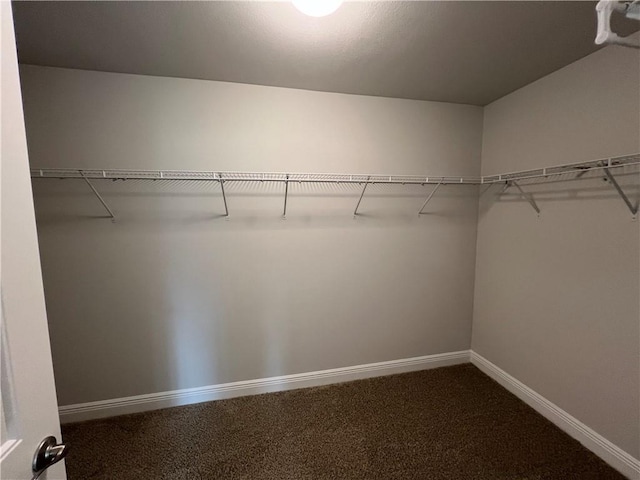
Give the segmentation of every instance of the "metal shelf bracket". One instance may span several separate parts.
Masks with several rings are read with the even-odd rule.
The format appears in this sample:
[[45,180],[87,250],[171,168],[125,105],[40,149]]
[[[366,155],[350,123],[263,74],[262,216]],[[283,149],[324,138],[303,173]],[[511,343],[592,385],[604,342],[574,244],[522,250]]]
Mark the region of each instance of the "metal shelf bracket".
[[108,213],[109,216],[114,220],[115,220],[115,216],[113,212],[93,185],[88,178],[87,178],[82,170],[78,170],[78,172],[88,185],[101,203]]
[[423,204],[418,213],[418,215],[420,215],[424,213],[423,211],[426,206],[434,195],[443,182],[442,183],[442,179],[434,188],[430,193]]
[[502,189],[500,191],[498,195],[500,196],[501,195],[505,193],[507,189],[511,186],[510,182],[505,182]]
[[288,194],[289,174],[286,175],[285,184],[285,192],[284,203],[283,218],[286,218],[287,204]]
[[226,197],[224,186],[225,180],[223,179],[221,174],[219,174],[219,181],[224,204],[225,212],[224,216],[228,217],[230,215],[229,214]]
[[354,218],[357,214],[358,215],[357,211],[365,193],[367,187],[369,183],[370,177],[369,175],[366,180],[360,196],[354,211]]
[[512,185],[516,187],[519,191],[524,199],[526,199],[533,209],[536,211],[537,215],[541,214],[540,213],[540,210],[536,203],[531,194],[527,194],[516,181],[512,181],[507,184],[507,186]]
[[630,211],[633,219],[636,219],[637,214],[639,205],[638,204],[634,205],[632,203],[608,168],[603,168],[604,172],[607,178],[614,187]]

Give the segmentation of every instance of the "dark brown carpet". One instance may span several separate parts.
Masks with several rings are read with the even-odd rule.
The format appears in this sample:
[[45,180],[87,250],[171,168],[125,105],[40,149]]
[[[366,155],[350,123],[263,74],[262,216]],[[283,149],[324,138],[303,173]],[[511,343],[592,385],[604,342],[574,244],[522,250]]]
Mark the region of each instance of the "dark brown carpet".
[[70,480],[113,479],[217,480],[222,479],[265,480],[344,479],[430,479],[480,480],[484,479],[553,480],[563,479],[600,480],[625,478],[471,365],[463,365],[315,388],[233,399],[63,426],[63,437],[71,449],[66,464]]

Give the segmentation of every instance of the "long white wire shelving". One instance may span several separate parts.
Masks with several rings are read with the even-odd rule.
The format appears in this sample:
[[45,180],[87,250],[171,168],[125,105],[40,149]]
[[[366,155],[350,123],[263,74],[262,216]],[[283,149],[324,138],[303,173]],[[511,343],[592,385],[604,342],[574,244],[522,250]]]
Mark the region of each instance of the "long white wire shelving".
[[359,207],[368,185],[376,184],[399,185],[435,185],[427,197],[418,213],[422,215],[424,209],[441,185],[461,185],[504,184],[504,191],[514,185],[539,215],[540,211],[532,197],[524,192],[519,182],[532,180],[579,179],[589,172],[603,171],[635,218],[638,211],[638,204],[634,205],[617,182],[611,171],[634,166],[640,165],[640,154],[628,155],[603,159],[479,177],[358,174],[326,173],[241,172],[174,170],[85,169],[58,168],[50,169],[31,169],[31,178],[36,179],[80,179],[86,182],[108,213],[111,218],[115,218],[114,213],[90,180],[116,180],[211,181],[220,183],[225,211],[225,217],[229,215],[224,184],[228,182],[277,182],[285,184],[284,205],[283,216],[286,216],[289,183],[316,183],[359,184],[363,187],[353,215],[357,215]]
[[433,177],[412,175],[337,174],[333,173],[291,173],[269,172],[229,172],[178,170],[151,170],[99,169],[31,169],[31,178],[77,178],[123,180],[131,179],[146,180],[175,180],[241,182],[286,182],[309,183],[345,183],[413,184],[481,184],[481,177],[471,177],[437,176]]

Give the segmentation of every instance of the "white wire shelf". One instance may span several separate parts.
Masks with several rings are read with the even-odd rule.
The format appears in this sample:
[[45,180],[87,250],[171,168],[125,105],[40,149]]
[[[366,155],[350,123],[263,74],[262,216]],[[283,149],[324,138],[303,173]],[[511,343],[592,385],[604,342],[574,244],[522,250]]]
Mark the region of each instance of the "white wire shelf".
[[551,179],[560,176],[567,176],[573,174],[581,176],[588,171],[595,171],[607,169],[620,169],[618,168],[640,165],[640,154],[635,154],[583,162],[552,166],[542,168],[492,175],[482,176],[482,184],[497,183],[504,183],[513,181],[546,178]]
[[203,181],[248,182],[279,182],[324,183],[417,184],[457,184],[474,185],[506,182],[539,178],[550,178],[572,174],[580,175],[592,170],[616,169],[640,164],[640,153],[629,155],[576,163],[478,177],[468,176],[435,176],[323,173],[250,172],[231,172],[180,170],[141,170],[119,169],[89,169],[55,168],[31,169],[31,178],[77,178],[123,180],[131,179],[146,180],[180,180]]
[[202,181],[247,182],[287,182],[310,183],[341,183],[402,184],[481,184],[481,177],[394,175],[366,174],[303,173],[257,172],[226,172],[179,170],[136,170],[114,169],[31,169],[31,178],[77,178],[123,180],[133,179],[144,180],[179,180]]
[[611,171],[640,165],[640,153],[603,159],[479,177],[360,174],[260,172],[232,172],[177,170],[82,169],[61,168],[55,169],[31,169],[31,177],[45,179],[81,179],[85,181],[99,200],[112,219],[116,217],[90,180],[134,180],[170,181],[174,180],[187,181],[212,181],[220,184],[225,210],[225,217],[229,215],[224,185],[228,182],[280,182],[285,184],[284,205],[283,216],[286,216],[289,183],[332,183],[359,184],[363,186],[358,202],[354,211],[354,216],[358,214],[358,209],[368,185],[378,184],[401,185],[418,185],[435,184],[418,213],[422,215],[424,209],[441,185],[476,185],[501,183],[505,185],[504,191],[514,185],[539,215],[540,210],[531,195],[526,194],[520,186],[519,181],[539,180],[537,181],[579,179],[584,177],[586,173],[602,171],[624,201],[635,219],[639,206],[632,203],[614,177]]

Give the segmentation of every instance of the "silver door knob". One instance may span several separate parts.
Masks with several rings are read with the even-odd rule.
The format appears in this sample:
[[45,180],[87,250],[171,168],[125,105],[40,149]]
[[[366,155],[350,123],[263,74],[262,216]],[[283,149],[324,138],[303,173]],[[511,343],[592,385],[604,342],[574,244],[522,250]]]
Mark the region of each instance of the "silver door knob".
[[49,436],[44,439],[37,448],[33,458],[32,469],[34,475],[32,480],[36,480],[47,468],[63,459],[68,454],[68,447],[62,443],[58,444],[56,438],[53,436]]

